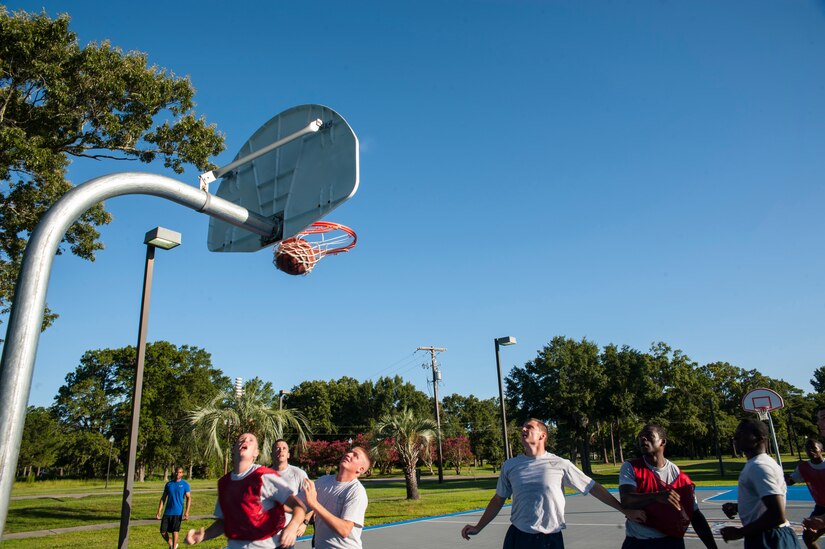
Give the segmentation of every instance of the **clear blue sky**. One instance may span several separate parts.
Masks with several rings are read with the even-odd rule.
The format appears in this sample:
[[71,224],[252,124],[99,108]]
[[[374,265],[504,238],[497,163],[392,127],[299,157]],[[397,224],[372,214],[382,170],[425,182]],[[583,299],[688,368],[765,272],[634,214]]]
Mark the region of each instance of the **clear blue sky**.
[[[124,49],[146,51],[152,62],[193,80],[199,111],[226,133],[227,149],[215,162],[226,165],[249,136],[272,116],[296,104],[326,103],[347,118],[361,141],[361,185],[357,195],[328,218],[354,227],[360,239],[354,252],[323,260],[310,276],[293,278],[274,270],[268,250],[252,254],[212,254],[205,247],[208,217],[153,197],[119,197],[106,203],[115,220],[102,231],[106,248],[92,264],[64,254],[56,260],[47,301],[62,317],[41,337],[30,403],[46,406],[85,350],[136,344],[145,232],[158,225],[183,232],[184,246],[157,257],[149,338],[204,347],[227,376],[260,377],[286,390],[307,379],[366,378],[398,374],[427,391],[426,354],[414,352],[417,346],[441,346],[442,394],[463,393],[485,398],[497,395],[493,338],[513,334],[519,345],[502,349],[504,372],[529,360],[556,334],[645,349],[662,340],[699,363],[722,361],[784,379],[809,392],[812,370],[824,364],[825,262],[823,258],[825,166],[825,3],[808,1],[574,2],[561,1],[271,2],[142,2],[138,5],[90,1],[12,2],[10,8],[69,14],[82,43],[107,39]],[[69,174],[75,184],[112,171],[164,171],[163,166],[75,161]],[[197,186],[193,169],[180,179]]]

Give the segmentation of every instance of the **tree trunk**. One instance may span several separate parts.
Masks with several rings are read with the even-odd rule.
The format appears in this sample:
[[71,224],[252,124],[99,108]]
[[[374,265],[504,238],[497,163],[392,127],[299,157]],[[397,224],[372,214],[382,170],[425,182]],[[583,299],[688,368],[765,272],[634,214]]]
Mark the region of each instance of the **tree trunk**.
[[420,498],[414,466],[411,466],[405,463],[404,470],[404,474],[406,486],[406,500],[418,500]]
[[192,480],[193,468],[193,461],[190,459],[188,470],[188,477],[186,477],[190,480]]
[[611,420],[610,425],[610,436],[611,440],[612,458],[612,463],[615,467],[616,463],[616,448],[615,444],[613,427],[613,423]]
[[142,483],[145,481],[146,471],[146,467],[144,463],[140,463],[137,471],[138,481],[138,482]]

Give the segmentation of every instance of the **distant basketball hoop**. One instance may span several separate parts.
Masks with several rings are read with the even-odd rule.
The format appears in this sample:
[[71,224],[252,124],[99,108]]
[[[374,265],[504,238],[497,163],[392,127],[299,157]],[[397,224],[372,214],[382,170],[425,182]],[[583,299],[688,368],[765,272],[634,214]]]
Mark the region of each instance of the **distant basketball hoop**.
[[284,240],[275,246],[273,254],[273,264],[281,271],[291,275],[306,275],[310,273],[319,260],[328,255],[333,255],[349,251],[355,246],[358,237],[351,228],[337,223],[322,221],[317,221],[304,230],[298,233],[295,237]]

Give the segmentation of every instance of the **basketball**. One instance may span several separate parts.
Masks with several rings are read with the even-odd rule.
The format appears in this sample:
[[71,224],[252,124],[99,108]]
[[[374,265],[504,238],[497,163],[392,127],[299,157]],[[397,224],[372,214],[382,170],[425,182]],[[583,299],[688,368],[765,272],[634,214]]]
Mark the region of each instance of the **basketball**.
[[309,242],[300,238],[291,238],[280,243],[275,253],[275,265],[281,271],[291,275],[306,275],[311,271],[317,261],[315,251]]

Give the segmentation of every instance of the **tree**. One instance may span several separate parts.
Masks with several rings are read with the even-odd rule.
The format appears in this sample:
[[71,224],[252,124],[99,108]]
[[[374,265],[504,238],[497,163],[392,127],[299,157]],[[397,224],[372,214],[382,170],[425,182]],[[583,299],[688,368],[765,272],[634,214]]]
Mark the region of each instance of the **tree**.
[[[52,21],[46,14],[30,14],[20,11],[9,14],[5,7],[0,6],[0,180],[0,309],[5,311],[13,300],[14,287],[28,237],[48,208],[73,186],[66,178],[70,158],[152,161],[160,157],[167,168],[182,174],[184,164],[193,164],[202,171],[213,167],[208,158],[223,151],[223,136],[193,112],[194,89],[190,81],[148,64],[147,54],[136,52],[125,53],[107,42],[80,47],[74,32],[69,30],[70,18],[65,14]],[[65,234],[59,253],[67,247],[75,256],[94,261],[96,251],[103,248],[97,228],[110,222],[111,217],[99,203],[83,214]],[[47,310],[43,328],[52,323],[56,315]]]
[[286,408],[278,410],[277,397],[270,382],[263,382],[258,378],[253,378],[244,384],[242,394],[236,395],[231,387],[217,395],[208,403],[191,411],[189,415],[189,421],[206,444],[205,448],[207,455],[225,455],[222,446],[224,434],[231,441],[242,433],[251,432],[257,436],[261,455],[261,460],[265,462],[269,460],[272,447],[278,438],[294,438],[301,446],[305,444],[310,433],[306,418],[301,412]]
[[457,475],[460,475],[462,466],[472,462],[474,456],[471,450],[469,438],[463,436],[445,438],[443,445],[443,449],[444,459],[451,464],[455,470]]
[[825,393],[825,366],[822,366],[813,371],[813,378],[809,381],[814,388],[817,393]]
[[[164,340],[147,344],[137,453],[136,474],[142,481],[147,467],[158,465],[168,468],[175,459],[180,464],[200,458],[193,455],[197,447],[189,432],[188,414],[191,409],[205,403],[222,387],[228,387],[230,381],[211,365],[211,356],[201,349],[184,345],[179,347]],[[124,348],[92,350],[85,352],[76,369],[66,376],[66,382],[59,390],[52,409],[68,437],[60,457],[74,456],[73,461],[65,463],[68,467],[79,467],[85,475],[101,474],[99,461],[87,460],[85,445],[91,448],[105,447],[105,454],[108,458],[109,436],[114,436],[121,456],[125,458],[131,414],[131,397],[133,389],[136,348],[130,345]]]
[[433,420],[416,415],[412,410],[405,408],[398,412],[384,415],[378,421],[375,431],[375,441],[380,442],[389,439],[394,439],[394,446],[398,453],[403,467],[406,486],[406,495],[408,500],[416,500],[420,499],[415,471],[421,453],[435,436],[435,430],[436,426]]
[[56,462],[59,449],[63,440],[63,435],[57,417],[47,408],[30,406],[27,412],[18,461],[18,466],[22,466],[32,472],[35,467],[38,473],[44,468],[49,467]]
[[590,461],[590,444],[591,422],[597,418],[600,400],[603,396],[608,377],[600,360],[598,347],[593,343],[584,339],[577,341],[556,335],[551,342],[540,351],[536,359],[512,370],[506,381],[508,400],[521,422],[531,417],[552,420],[569,428],[575,445],[571,450],[571,456],[575,462],[576,447],[581,446],[582,470],[592,476]]

